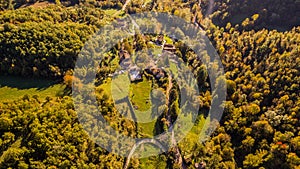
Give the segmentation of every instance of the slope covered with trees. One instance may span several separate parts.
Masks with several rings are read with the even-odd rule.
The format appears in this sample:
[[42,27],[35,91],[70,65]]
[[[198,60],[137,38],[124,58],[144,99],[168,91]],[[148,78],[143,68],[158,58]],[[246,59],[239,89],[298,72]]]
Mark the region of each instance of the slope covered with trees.
[[111,20],[104,12],[103,10],[99,9],[85,7],[75,8],[68,8],[54,5],[44,8],[34,8],[32,7],[6,11],[1,14],[0,41],[0,49],[1,53],[0,62],[1,72],[4,74],[9,74],[25,76],[46,77],[62,77],[66,71],[73,68],[75,63],[76,57],[82,48],[84,43],[93,32],[102,25]]
[[248,22],[250,21],[253,15],[257,14],[258,18],[253,21],[251,29],[255,29],[268,28],[272,29],[274,28],[278,28],[282,30],[286,30],[298,25],[300,21],[298,16],[300,15],[300,1],[296,0],[279,1],[269,0],[264,1],[254,0],[248,0],[244,1],[236,0],[215,0],[214,3],[214,13],[212,16],[213,21],[217,24],[222,26],[226,26],[227,22],[231,22],[232,23],[241,25],[243,21]]
[[[261,1],[251,0],[243,2],[236,0],[225,1],[219,0],[215,1],[214,12],[211,16],[212,20],[205,18],[208,8],[208,1],[203,1],[199,7],[197,1],[153,1],[145,2],[132,0],[126,8],[126,13],[136,13],[144,11],[151,11],[167,12],[181,17],[189,21],[196,22],[204,27],[207,35],[220,56],[226,73],[227,93],[223,116],[216,130],[206,143],[199,142],[199,133],[203,126],[203,120],[209,109],[212,99],[212,93],[209,89],[209,78],[206,68],[196,57],[194,52],[180,42],[174,42],[176,53],[193,71],[199,82],[199,88],[203,89],[200,94],[200,111],[192,131],[177,145],[185,167],[194,168],[197,163],[204,162],[208,168],[300,168],[300,93],[300,31],[298,13],[299,2],[291,0],[283,2],[279,1]],[[76,80],[72,73],[77,56],[84,44],[98,28],[122,15],[113,16],[108,9],[121,9],[125,1],[105,1],[99,0],[63,1],[40,8],[22,6],[36,1],[13,1],[1,1],[0,24],[0,75],[45,77],[63,81],[67,87],[64,94],[56,97],[25,96],[13,101],[0,101],[0,168],[123,168],[126,162],[125,158],[108,152],[93,142],[89,137],[78,120],[70,93],[72,81]],[[100,111],[114,128],[123,134],[134,137],[145,137],[143,126],[123,117],[116,109],[105,80],[116,69],[114,64],[118,63],[118,52],[122,46],[131,54],[154,46],[147,42],[154,37],[137,35],[117,44],[101,64],[97,78],[96,96]],[[160,155],[142,159],[132,158],[129,164],[130,168],[179,168],[183,166],[178,161],[175,148]],[[173,79],[174,86],[170,89],[170,110],[157,119],[154,126],[155,134],[160,133],[167,129],[169,111],[172,123],[178,115],[178,87]],[[155,86],[167,91],[168,77],[157,81],[153,80],[151,75],[147,75],[148,80]],[[288,27],[285,32],[263,29],[268,25]]]

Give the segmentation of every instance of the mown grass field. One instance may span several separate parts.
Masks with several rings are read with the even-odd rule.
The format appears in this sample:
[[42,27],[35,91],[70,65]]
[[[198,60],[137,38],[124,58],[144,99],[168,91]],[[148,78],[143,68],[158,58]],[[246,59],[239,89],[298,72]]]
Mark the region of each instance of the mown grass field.
[[143,81],[135,83],[132,83],[130,86],[130,97],[133,104],[136,105],[138,110],[141,111],[146,111],[150,109],[151,105],[150,95],[151,89],[151,81],[150,81],[145,78],[144,77]]
[[119,75],[115,79],[108,78],[104,83],[99,86],[99,88],[102,88],[105,93],[112,99],[116,102],[118,100],[124,99],[124,98],[128,97],[131,103],[132,107],[136,108],[134,110],[134,114],[130,117],[134,116],[138,122],[141,121],[148,121],[145,123],[142,122],[138,123],[139,135],[143,137],[151,137],[154,135],[155,123],[155,117],[152,121],[151,112],[151,101],[150,97],[151,87],[151,82],[144,77],[143,80],[144,81],[132,83],[131,84],[126,73]]
[[0,76],[0,101],[9,101],[18,99],[26,95],[30,96],[37,95],[41,98],[46,98],[48,95],[49,97],[56,96],[62,94],[65,88],[66,87],[62,84],[58,84],[50,80],[40,79],[36,79],[20,77],[8,76]]
[[[103,84],[99,86],[108,96],[116,102],[117,100],[121,100],[127,97],[130,101],[131,106],[135,107],[134,114],[128,114],[129,118],[137,120],[138,133],[139,137],[144,138],[150,138],[155,136],[155,129],[156,121],[157,117],[152,115],[152,107],[151,96],[150,96],[152,88],[152,82],[144,77],[143,81],[132,83],[129,81],[127,72],[123,74],[119,75],[113,79],[109,78]],[[194,126],[187,136],[193,143],[199,141],[200,136],[195,133],[201,133],[202,127],[207,128],[207,126],[204,126],[206,120],[202,115],[198,123]],[[186,117],[182,116],[181,120],[184,122],[189,123],[191,118],[190,116]],[[120,107],[125,106],[129,107],[128,102],[122,103]],[[176,70],[175,65],[172,65],[173,70],[176,74]],[[183,131],[184,130],[184,126],[182,126]]]

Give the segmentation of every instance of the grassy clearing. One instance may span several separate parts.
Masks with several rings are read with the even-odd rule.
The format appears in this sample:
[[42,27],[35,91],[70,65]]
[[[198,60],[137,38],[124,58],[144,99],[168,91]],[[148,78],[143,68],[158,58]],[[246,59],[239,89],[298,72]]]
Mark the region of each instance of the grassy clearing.
[[127,72],[123,74],[119,75],[114,79],[108,78],[102,85],[98,86],[103,89],[105,93],[115,100],[123,99],[129,95],[130,100],[135,107],[137,107],[139,111],[143,112],[149,110],[151,107],[150,93],[151,91],[151,81],[149,81],[145,78],[140,82],[134,83],[130,83]]
[[[152,82],[148,80],[144,77],[143,82],[133,83],[130,86],[130,99],[133,105],[136,106],[135,115],[137,120],[141,122],[140,124],[139,122],[138,124],[139,132],[140,136],[145,137],[153,137],[154,135],[155,124],[156,122],[156,117],[152,117],[152,106],[150,94],[152,89],[151,86]],[[143,122],[143,121],[148,123],[141,123]]]
[[166,161],[165,163],[166,159],[161,159],[161,157],[157,156],[153,157],[145,158],[140,159],[140,168],[147,169],[152,169],[154,168],[159,169],[163,169],[167,168],[167,164]]
[[108,87],[109,88],[111,88],[111,92],[112,96],[115,101],[122,99],[128,96],[128,92],[130,87],[130,81],[127,73],[125,73],[120,75],[119,75],[111,81]]
[[144,76],[143,81],[135,83],[132,83],[130,86],[130,98],[133,104],[134,105],[136,106],[138,110],[142,111],[146,111],[146,110],[150,109],[151,105],[150,95],[151,89],[151,81],[147,80]]
[[208,117],[205,119],[204,115],[200,115],[198,123],[196,123],[183,139],[183,140],[178,144],[181,149],[183,149],[188,152],[191,151],[193,151],[194,146],[202,142],[200,141],[205,138],[204,131],[208,128],[207,124],[204,124],[209,121],[210,121],[210,118]]
[[26,94],[30,96],[37,95],[41,98],[46,98],[47,96],[51,97],[58,96],[56,95],[63,93],[64,88],[66,87],[62,84],[56,84],[52,81],[43,79],[34,79],[21,77],[7,76],[0,76],[0,101],[9,101],[21,98],[22,97]]
[[117,13],[119,11],[115,9],[106,9],[105,11],[104,9],[105,14],[111,16]]
[[142,139],[143,138],[152,138],[154,136],[154,132],[156,120],[153,121],[148,123],[138,123],[138,132]]
[[169,68],[172,73],[174,76],[174,78],[178,78],[178,69],[176,64],[172,62],[170,62],[170,68]]
[[[138,130],[140,137],[151,137],[155,134],[153,132],[155,128],[155,116],[154,120],[151,113],[151,100],[150,96],[151,88],[151,82],[144,77],[142,82],[130,83],[127,72],[123,74],[119,75],[114,79],[108,78],[104,83],[99,86],[108,96],[116,102],[116,101],[124,99],[128,96],[133,108],[134,107],[138,109],[134,109],[134,115],[138,122],[139,120],[138,126],[139,130]],[[129,106],[125,104],[120,103],[118,107],[122,107],[122,105]],[[143,123],[140,121],[147,121],[147,123]]]

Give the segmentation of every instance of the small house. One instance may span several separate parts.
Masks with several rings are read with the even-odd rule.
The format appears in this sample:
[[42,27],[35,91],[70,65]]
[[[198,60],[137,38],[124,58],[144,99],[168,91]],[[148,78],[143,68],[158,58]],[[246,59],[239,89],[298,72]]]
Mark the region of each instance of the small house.
[[165,43],[163,47],[164,52],[165,51],[168,51],[174,53],[176,52],[176,48],[173,44],[169,44]]
[[130,68],[129,71],[129,77],[131,82],[140,81],[142,80],[142,72],[140,68],[136,66],[134,66]]

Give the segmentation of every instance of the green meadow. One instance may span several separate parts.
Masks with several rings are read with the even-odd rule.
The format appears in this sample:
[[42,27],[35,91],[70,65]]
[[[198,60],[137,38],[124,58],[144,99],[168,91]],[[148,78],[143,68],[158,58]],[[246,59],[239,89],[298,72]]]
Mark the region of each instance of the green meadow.
[[27,78],[21,77],[4,76],[0,76],[0,101],[9,101],[18,99],[26,95],[30,96],[37,95],[41,98],[45,98],[48,96],[50,97],[55,96],[62,95],[64,91],[65,87],[63,84],[55,83],[54,81],[42,79]]

